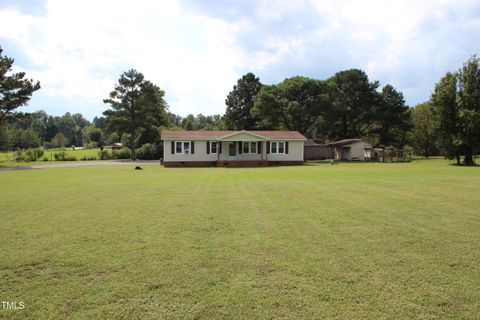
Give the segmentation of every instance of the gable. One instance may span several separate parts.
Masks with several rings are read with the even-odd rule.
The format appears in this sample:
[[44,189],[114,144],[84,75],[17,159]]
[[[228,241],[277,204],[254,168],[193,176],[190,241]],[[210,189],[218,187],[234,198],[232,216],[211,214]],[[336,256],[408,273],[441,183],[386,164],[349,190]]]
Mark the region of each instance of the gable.
[[224,141],[264,141],[269,140],[269,139],[259,135],[249,132],[244,131],[242,132],[236,132],[226,135],[225,136],[220,138],[219,140]]

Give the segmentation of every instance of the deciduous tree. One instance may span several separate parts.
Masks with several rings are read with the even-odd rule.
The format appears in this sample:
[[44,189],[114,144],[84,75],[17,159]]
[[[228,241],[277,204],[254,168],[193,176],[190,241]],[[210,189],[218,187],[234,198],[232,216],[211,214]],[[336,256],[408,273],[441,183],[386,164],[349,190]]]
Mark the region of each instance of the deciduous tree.
[[412,119],[413,127],[410,133],[410,140],[415,154],[422,155],[428,157],[435,154],[438,150],[438,133],[439,125],[438,116],[430,102],[417,105],[412,111]]
[[296,130],[304,134],[308,135],[312,127],[320,117],[325,115],[331,111],[334,97],[334,88],[329,82],[302,77],[294,77],[284,80],[281,84],[267,86],[263,86],[255,100],[254,107],[252,110],[252,114],[260,119],[260,126],[265,128],[278,129]]

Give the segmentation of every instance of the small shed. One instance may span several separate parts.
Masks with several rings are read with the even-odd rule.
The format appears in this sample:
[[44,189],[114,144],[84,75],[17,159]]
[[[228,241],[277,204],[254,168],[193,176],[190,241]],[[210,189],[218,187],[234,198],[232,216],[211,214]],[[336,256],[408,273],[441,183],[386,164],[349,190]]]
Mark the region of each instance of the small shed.
[[119,150],[123,148],[123,144],[121,143],[114,143],[111,147],[112,150]]
[[323,144],[322,143],[319,139],[307,139],[304,144],[304,160],[322,160],[332,158],[332,155],[331,148]]
[[350,161],[359,160],[359,161],[372,160],[372,144],[366,140],[360,139],[345,139],[326,144],[326,146],[333,148],[335,153],[335,160],[346,160]]

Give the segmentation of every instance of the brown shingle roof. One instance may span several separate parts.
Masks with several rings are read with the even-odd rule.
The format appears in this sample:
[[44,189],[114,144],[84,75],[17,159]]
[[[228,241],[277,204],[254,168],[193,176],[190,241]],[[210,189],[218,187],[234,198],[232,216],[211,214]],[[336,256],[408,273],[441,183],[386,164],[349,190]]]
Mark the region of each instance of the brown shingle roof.
[[304,144],[305,147],[309,147],[312,146],[316,147],[318,146],[322,146],[322,144],[321,140],[317,139],[307,139]]
[[293,140],[304,140],[306,139],[302,134],[297,131],[262,131],[246,130],[244,131],[163,131],[161,137],[163,140],[184,139],[202,140],[215,139],[220,139],[220,138],[242,132],[249,133],[263,137],[267,139],[278,140],[276,139]]
[[338,147],[348,145],[359,142],[363,141],[368,142],[362,139],[344,139],[342,140],[332,142],[324,145],[327,146],[334,147]]

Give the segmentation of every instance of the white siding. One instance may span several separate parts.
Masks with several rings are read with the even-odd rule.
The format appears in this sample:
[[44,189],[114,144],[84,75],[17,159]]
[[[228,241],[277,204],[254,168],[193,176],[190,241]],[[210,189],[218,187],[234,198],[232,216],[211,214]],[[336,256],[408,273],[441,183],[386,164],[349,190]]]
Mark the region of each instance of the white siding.
[[253,141],[266,140],[253,134],[245,133],[241,132],[239,133],[238,133],[228,137],[221,139],[224,141]]
[[289,153],[287,154],[273,154],[271,153],[267,155],[267,160],[272,161],[303,161],[304,153],[304,141],[289,141]]
[[[184,162],[193,161],[206,161],[227,160],[229,159],[229,141],[222,141],[222,152],[218,158],[218,154],[207,154],[206,145],[208,141],[200,140],[195,141],[194,154],[171,154],[171,144],[172,140],[164,140],[164,161]],[[262,141],[262,146],[261,148],[262,154],[244,154],[242,149],[242,154],[238,154],[238,145],[236,142],[236,160],[255,160],[284,161],[303,161],[304,141],[289,141],[289,154],[266,154],[267,145],[267,141]],[[241,138],[237,134],[236,139]],[[245,138],[252,136],[248,135],[247,134]]]
[[171,140],[164,140],[164,161],[217,161],[217,154],[206,154],[206,141],[194,141],[194,154],[171,154]]
[[[339,160],[353,160],[351,159],[364,161],[365,159],[365,153],[364,149],[367,148],[372,148],[371,144],[363,141],[359,141],[359,142],[354,143],[340,147],[335,148],[336,154],[336,159]],[[345,149],[345,148],[349,148],[349,152],[343,155],[346,155],[346,157],[342,158],[342,148]]]
[[365,154],[364,149],[366,148],[370,148],[373,146],[372,145],[363,141],[361,141],[351,145],[351,159],[360,160],[362,161],[365,160]]

